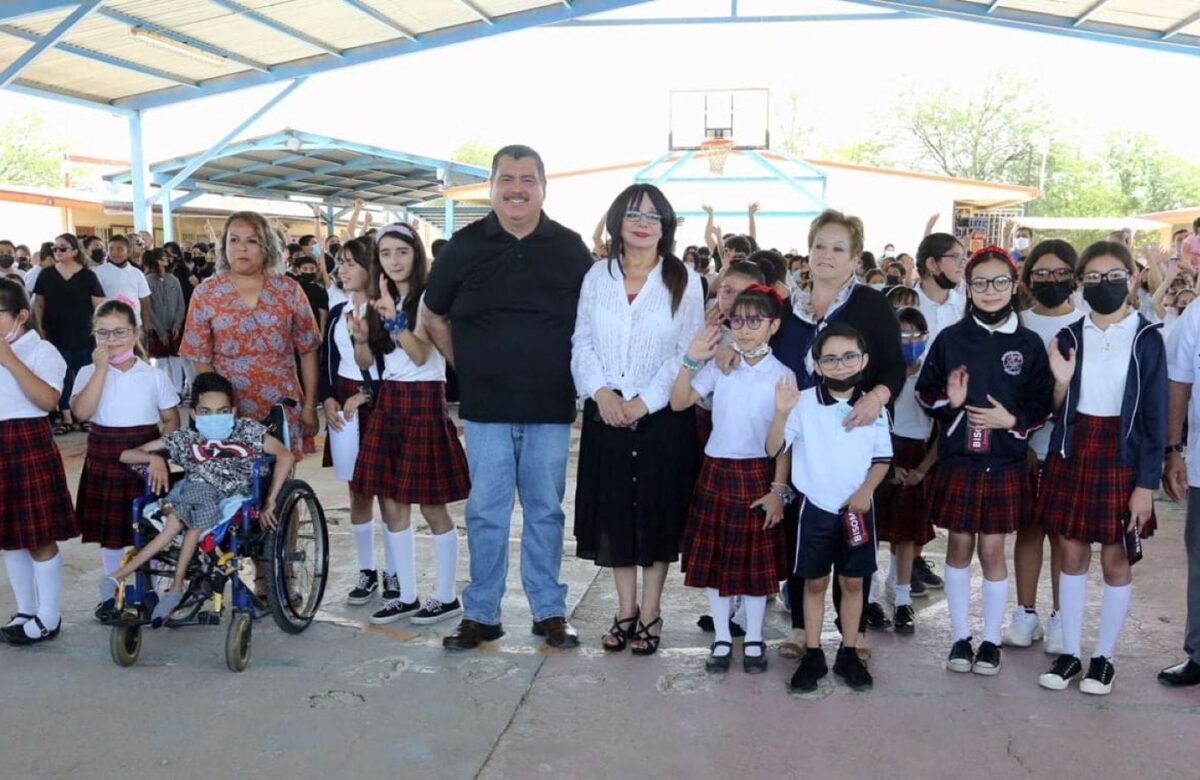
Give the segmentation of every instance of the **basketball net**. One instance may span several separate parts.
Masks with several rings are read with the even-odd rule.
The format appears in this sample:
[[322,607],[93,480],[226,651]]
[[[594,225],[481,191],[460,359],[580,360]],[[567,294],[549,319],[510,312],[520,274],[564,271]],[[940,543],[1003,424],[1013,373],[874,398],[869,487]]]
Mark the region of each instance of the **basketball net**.
[[734,146],[733,140],[725,138],[711,138],[703,141],[701,147],[702,156],[706,157],[710,172],[715,175],[723,175],[725,164]]

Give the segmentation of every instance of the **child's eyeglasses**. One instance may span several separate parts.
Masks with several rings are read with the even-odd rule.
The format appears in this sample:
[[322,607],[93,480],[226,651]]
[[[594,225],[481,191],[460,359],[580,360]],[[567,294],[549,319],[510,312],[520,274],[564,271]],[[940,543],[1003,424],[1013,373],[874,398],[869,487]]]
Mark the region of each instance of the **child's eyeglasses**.
[[1106,273],[1094,272],[1084,273],[1081,278],[1085,286],[1093,286],[1101,284],[1103,282],[1126,282],[1130,277],[1129,271],[1121,269],[1116,269]]
[[1032,281],[1043,282],[1051,280],[1062,282],[1071,280],[1074,276],[1072,269],[1061,268],[1056,269],[1039,269],[1031,271],[1030,276]]
[[1004,292],[1010,289],[1014,281],[1011,276],[1003,276],[990,279],[978,278],[971,280],[970,287],[976,293],[985,293],[990,287],[997,292]]
[[901,341],[910,343],[917,342],[927,339],[928,333],[926,332],[901,332]]
[[116,328],[118,329],[108,330],[100,329],[93,331],[93,336],[99,341],[103,341],[122,340],[129,337],[134,331],[130,328]]
[[821,369],[825,371],[830,371],[835,370],[840,365],[852,371],[860,367],[863,356],[862,352],[849,352],[840,356],[832,355],[825,355],[820,357],[817,362]]
[[746,316],[731,316],[728,321],[731,329],[736,330],[746,328],[752,331],[758,331],[764,322],[768,322],[774,319],[774,318],[757,315]]

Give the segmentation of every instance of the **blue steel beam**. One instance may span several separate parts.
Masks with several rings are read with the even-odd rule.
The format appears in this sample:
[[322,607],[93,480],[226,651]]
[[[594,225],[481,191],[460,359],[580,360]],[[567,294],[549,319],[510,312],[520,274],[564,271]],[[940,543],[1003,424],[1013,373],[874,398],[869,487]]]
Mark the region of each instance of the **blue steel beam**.
[[[420,155],[405,153],[353,142],[337,141],[337,149],[356,152],[366,156],[378,157],[395,162],[410,163],[436,169],[443,169],[486,179],[489,175],[489,171],[481,167],[453,161],[440,160]],[[311,139],[328,142],[329,139],[294,130],[294,136],[304,142]]]
[[1075,27],[1073,18],[1037,12],[1005,8],[997,8],[989,14],[987,7],[977,3],[960,0],[845,0],[859,5],[905,11],[924,16],[984,23],[1009,28],[1123,45],[1157,51],[1197,56],[1200,52],[1200,38],[1191,35],[1185,36],[1186,41],[1177,36],[1180,24],[1164,32],[1091,21]]
[[287,85],[270,99],[256,109],[208,149],[188,162],[173,178],[164,184],[155,195],[148,199],[148,203],[153,204],[166,193],[169,198],[169,192],[186,179],[206,162],[211,159],[255,121],[269,111],[303,84],[306,79],[300,78]]
[[306,155],[296,154],[290,154],[265,162],[260,162],[244,166],[238,169],[222,173],[209,177],[211,181],[217,182],[226,180],[235,176],[252,173],[268,168],[286,168],[286,164],[292,162],[302,159],[305,159]]
[[[793,177],[784,171],[755,150],[751,150],[743,153],[752,161],[776,178],[786,184],[803,197],[808,198],[822,210],[825,206],[823,199],[816,196],[799,182],[803,180],[813,180],[815,177]],[[824,181],[823,177],[816,180]]]
[[249,69],[264,72],[269,71],[269,66],[225,49],[129,14],[112,8],[101,8],[98,13],[108,19],[133,27],[140,27],[189,47],[212,54]]
[[663,17],[643,18],[601,19],[581,19],[565,21],[554,27],[627,27],[726,24],[752,24],[775,23],[886,21],[920,18],[913,14],[898,11],[881,13],[779,14],[748,16],[744,15],[736,16]]
[[1166,40],[1176,35],[1182,30],[1190,26],[1200,20],[1200,12],[1197,12],[1178,23],[1162,33],[1161,39]]
[[199,190],[194,190],[178,198],[172,200],[173,209],[180,209],[185,205],[207,193]]
[[359,0],[341,0],[347,5],[372,19],[381,25],[395,32],[407,40],[416,41],[417,36],[380,11]]
[[992,0],[986,12],[990,13],[1000,6],[1000,5],[1003,0]]
[[9,22],[28,17],[43,16],[62,8],[78,5],[78,0],[0,0],[0,21]]
[[80,22],[97,9],[103,0],[86,0],[50,31],[42,37],[0,73],[0,89],[8,86],[28,67],[39,57],[48,50],[58,45],[67,34]]
[[209,0],[209,1],[273,31],[323,51],[339,60],[342,56],[342,52],[329,44],[292,27],[245,6],[235,0]]
[[142,119],[141,112],[134,112],[129,117],[131,160],[132,193],[131,202],[133,211],[135,230],[146,230],[149,223],[149,208],[145,200],[147,188],[147,169],[145,161],[142,131]]
[[112,113],[124,116],[129,116],[136,112],[130,109],[113,105],[107,102],[102,97],[78,94],[66,93],[47,86],[23,80],[19,80],[5,88],[9,91],[30,96]]
[[495,17],[491,27],[481,23],[460,25],[423,34],[416,42],[398,39],[343,50],[340,58],[329,55],[319,55],[273,66],[269,73],[245,72],[208,80],[195,92],[172,87],[119,99],[115,103],[127,108],[146,109],[168,105],[197,97],[223,94],[249,87],[387,59],[400,55],[430,50],[478,39],[547,25],[596,13],[643,4],[650,0],[576,0],[570,5],[545,6],[526,11]]
[[[143,65],[96,51],[71,44],[59,42],[55,49],[118,68],[176,83],[189,90],[197,88],[199,83],[181,76],[149,66]],[[42,36],[12,25],[0,25],[0,32],[35,43],[42,41]]]
[[1073,21],[1072,26],[1079,27],[1087,21],[1112,1],[1110,0],[1097,0],[1090,6]]
[[[312,170],[308,170],[264,182],[247,191],[247,196],[252,197],[257,194],[288,184],[300,181],[309,177],[327,175],[347,167],[348,164],[338,163],[331,163]],[[370,158],[366,158],[366,162],[370,162]]]

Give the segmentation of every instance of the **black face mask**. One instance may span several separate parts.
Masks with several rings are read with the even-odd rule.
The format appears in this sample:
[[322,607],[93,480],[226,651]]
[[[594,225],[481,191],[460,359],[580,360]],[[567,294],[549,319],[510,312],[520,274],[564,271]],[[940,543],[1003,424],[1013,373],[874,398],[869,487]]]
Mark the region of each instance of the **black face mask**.
[[993,326],[1001,323],[1007,320],[1014,310],[1011,299],[1005,306],[996,311],[984,311],[977,307],[973,302],[969,304],[970,312],[973,317],[988,326]]
[[1104,281],[1099,284],[1092,286],[1085,286],[1083,292],[1084,299],[1092,310],[1102,315],[1112,314],[1121,308],[1127,299],[1129,293],[1127,283],[1123,281]]
[[957,284],[948,278],[948,277],[944,272],[940,272],[932,277],[937,285],[942,289],[948,291],[956,289]]
[[306,284],[311,284],[315,282],[317,275],[314,273],[300,273],[299,276],[300,281]]
[[892,276],[888,276],[886,279],[886,284],[890,286],[897,286],[902,284],[902,280],[898,277]]
[[95,264],[99,264],[103,262],[105,258],[105,251],[102,249],[96,249],[91,251],[90,257]]
[[15,263],[15,259],[13,255],[3,254],[5,255],[0,255],[0,268],[8,269],[12,267]]
[[341,245],[336,243],[329,245],[327,254],[335,258],[338,256],[341,250]]
[[1047,308],[1055,308],[1061,305],[1070,297],[1074,290],[1074,283],[1069,281],[1060,282],[1038,282],[1032,283],[1030,288],[1033,296],[1039,303]]
[[837,379],[829,377],[822,377],[822,382],[827,389],[833,392],[841,393],[851,391],[858,387],[861,383],[863,379],[863,373],[860,371],[848,377],[841,379]]

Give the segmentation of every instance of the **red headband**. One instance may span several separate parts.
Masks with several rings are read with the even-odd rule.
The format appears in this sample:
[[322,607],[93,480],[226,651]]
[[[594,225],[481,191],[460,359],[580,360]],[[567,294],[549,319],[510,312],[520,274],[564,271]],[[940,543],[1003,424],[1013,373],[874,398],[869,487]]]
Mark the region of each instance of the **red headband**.
[[988,245],[972,254],[966,263],[964,272],[968,272],[974,265],[985,257],[991,255],[997,255],[1009,264],[1015,273],[1017,267],[1015,262],[1007,251],[1001,247],[996,245]]
[[751,291],[759,293],[765,294],[772,298],[780,308],[784,306],[784,298],[779,292],[772,287],[762,284],[752,283],[742,292],[747,292]]

